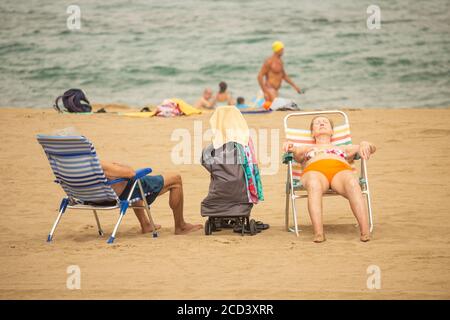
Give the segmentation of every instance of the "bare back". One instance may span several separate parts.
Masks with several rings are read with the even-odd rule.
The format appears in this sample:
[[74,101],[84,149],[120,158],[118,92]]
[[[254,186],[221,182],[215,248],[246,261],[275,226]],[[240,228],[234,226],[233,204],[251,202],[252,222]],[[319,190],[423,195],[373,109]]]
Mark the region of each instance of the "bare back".
[[227,91],[224,92],[220,93],[222,92],[217,93],[215,101],[217,102],[215,103],[225,103],[231,105],[233,104],[233,100],[230,93]]

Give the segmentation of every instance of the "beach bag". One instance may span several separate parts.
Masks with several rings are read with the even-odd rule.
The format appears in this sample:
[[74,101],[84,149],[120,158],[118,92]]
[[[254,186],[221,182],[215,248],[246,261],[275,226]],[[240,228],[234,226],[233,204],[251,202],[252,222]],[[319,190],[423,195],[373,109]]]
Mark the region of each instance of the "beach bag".
[[[66,111],[72,113],[77,113],[92,112],[92,108],[90,104],[83,91],[79,89],[69,89],[62,95],[57,97],[55,101],[54,107],[58,112],[62,112]],[[61,99],[63,103],[63,108],[59,106],[58,102]]]
[[167,117],[173,117],[182,115],[182,112],[178,104],[170,100],[164,100],[163,103],[156,108],[156,116]]

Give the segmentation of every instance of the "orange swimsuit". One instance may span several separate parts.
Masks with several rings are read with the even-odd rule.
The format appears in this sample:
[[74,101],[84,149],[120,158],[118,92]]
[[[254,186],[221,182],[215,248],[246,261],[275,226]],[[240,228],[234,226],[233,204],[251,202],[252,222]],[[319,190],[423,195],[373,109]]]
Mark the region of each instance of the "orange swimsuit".
[[[316,171],[322,173],[326,177],[330,184],[335,175],[339,172],[345,170],[352,170],[351,166],[348,164],[336,159],[321,159],[310,164],[304,169],[302,175],[309,171]],[[346,153],[338,149],[328,149],[323,151],[326,153],[333,154],[340,156],[345,159],[346,157]],[[313,150],[311,155],[311,151],[305,155],[305,162],[309,160],[315,156],[315,152]]]

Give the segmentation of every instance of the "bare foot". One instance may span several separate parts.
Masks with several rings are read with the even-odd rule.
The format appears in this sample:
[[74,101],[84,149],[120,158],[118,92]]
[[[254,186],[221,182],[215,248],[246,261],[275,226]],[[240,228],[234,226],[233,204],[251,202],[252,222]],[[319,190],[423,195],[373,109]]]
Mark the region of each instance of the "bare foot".
[[360,239],[360,241],[365,242],[371,241],[370,240],[370,234],[361,234]]
[[194,225],[192,224],[186,223],[180,228],[176,228],[175,230],[175,234],[178,235],[182,235],[187,234],[191,232],[199,230],[203,228],[203,225],[201,224]]
[[325,241],[326,241],[326,239],[324,235],[322,234],[315,234],[314,237],[313,242],[317,243],[321,243]]
[[[142,227],[141,231],[143,234],[152,232],[154,231],[150,224],[150,223],[144,227]],[[157,224],[155,224],[156,231],[157,229],[158,231],[161,227],[161,225]]]

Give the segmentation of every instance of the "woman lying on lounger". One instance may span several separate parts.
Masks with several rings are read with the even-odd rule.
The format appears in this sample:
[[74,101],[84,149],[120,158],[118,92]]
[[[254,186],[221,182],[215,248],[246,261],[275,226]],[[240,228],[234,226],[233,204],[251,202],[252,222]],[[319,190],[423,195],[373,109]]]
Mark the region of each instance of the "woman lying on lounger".
[[331,144],[331,138],[333,134],[333,124],[331,120],[323,116],[317,116],[311,121],[310,129],[315,142],[315,146],[308,146],[294,147],[292,143],[285,144],[285,151],[294,153],[294,159],[302,165],[303,171],[301,177],[301,181],[308,194],[308,209],[311,219],[314,231],[314,242],[321,242],[325,241],[322,219],[322,195],[330,188],[349,200],[351,208],[359,224],[360,230],[360,240],[365,242],[370,240],[370,235],[367,217],[367,209],[359,183],[358,178],[352,173],[352,169],[349,163],[354,158],[357,153],[364,159],[369,159],[370,155],[376,151],[375,146],[371,143],[364,141],[357,145],[335,146]]

